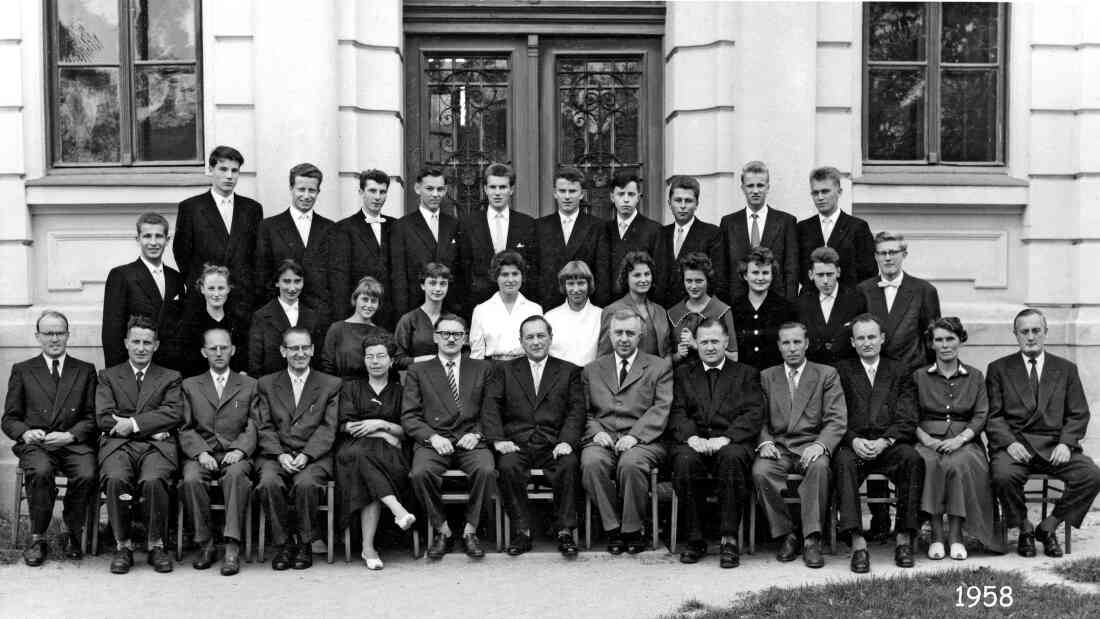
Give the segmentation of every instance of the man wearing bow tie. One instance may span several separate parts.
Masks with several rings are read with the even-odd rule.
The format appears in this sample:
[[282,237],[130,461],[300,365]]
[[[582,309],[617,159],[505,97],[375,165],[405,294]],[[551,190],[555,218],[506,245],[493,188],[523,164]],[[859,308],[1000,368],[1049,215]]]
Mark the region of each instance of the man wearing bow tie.
[[351,313],[351,296],[359,281],[366,276],[373,277],[382,284],[384,293],[373,319],[374,323],[388,330],[393,330],[395,320],[392,296],[390,260],[390,237],[394,219],[382,214],[382,209],[386,202],[390,183],[390,176],[381,170],[371,169],[359,173],[360,210],[335,224],[332,233],[332,244],[329,254],[329,286],[334,319],[338,319]]

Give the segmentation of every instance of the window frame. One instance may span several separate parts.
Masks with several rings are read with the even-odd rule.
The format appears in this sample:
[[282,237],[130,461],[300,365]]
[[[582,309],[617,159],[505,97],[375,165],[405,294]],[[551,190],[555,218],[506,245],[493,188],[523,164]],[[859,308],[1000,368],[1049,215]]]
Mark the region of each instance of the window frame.
[[48,156],[47,169],[68,172],[79,173],[83,170],[97,172],[106,169],[114,170],[164,172],[171,168],[191,170],[205,165],[205,142],[203,64],[202,0],[194,0],[195,40],[195,59],[196,99],[196,158],[191,160],[139,161],[135,159],[136,150],[134,144],[139,124],[135,115],[134,82],[138,67],[187,64],[183,61],[137,60],[133,59],[131,4],[137,0],[117,0],[119,15],[119,90],[120,162],[61,162],[61,138],[57,127],[59,80],[60,69],[66,66],[97,67],[114,67],[114,64],[72,64],[59,62],[59,43],[57,34],[58,0],[47,0],[44,13],[45,29],[45,84],[47,105],[44,125]]
[[[950,63],[946,69],[978,70],[991,68],[996,64],[997,89],[996,98],[995,159],[990,161],[942,161],[941,82],[944,66],[941,62],[942,30],[942,2],[923,2],[927,14],[926,40],[926,56],[924,61],[873,61],[869,59],[870,38],[868,30],[872,2],[864,2],[862,7],[861,84],[861,158],[863,165],[868,171],[913,172],[933,170],[946,171],[957,169],[965,173],[1002,171],[1007,167],[1008,77],[1009,52],[1008,45],[1008,29],[1010,21],[1010,5],[1004,2],[997,2],[998,44],[998,63]],[[900,68],[925,67],[927,77],[924,107],[925,125],[923,138],[926,155],[924,159],[895,160],[873,159],[869,158],[870,90],[871,67]]]

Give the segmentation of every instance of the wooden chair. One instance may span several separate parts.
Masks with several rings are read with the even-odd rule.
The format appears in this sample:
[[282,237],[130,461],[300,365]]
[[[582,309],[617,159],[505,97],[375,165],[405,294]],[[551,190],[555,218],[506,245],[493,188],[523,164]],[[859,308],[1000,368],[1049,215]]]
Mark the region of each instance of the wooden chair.
[[[184,529],[184,516],[185,508],[182,496],[182,479],[177,486],[177,531],[176,562],[182,562]],[[252,531],[252,514],[257,505],[253,498],[251,493],[249,500],[249,504],[246,509],[244,539],[244,557],[247,563],[252,561],[252,542],[253,538]],[[220,504],[211,500],[210,509],[224,512],[226,508],[223,500]],[[220,480],[214,479],[206,484],[211,488],[220,488]]]
[[[831,554],[836,554],[836,535],[835,518],[830,522],[835,509],[833,504],[831,492],[828,504],[824,506],[823,534],[825,535],[828,549]],[[755,554],[756,520],[756,495],[755,491],[750,494],[749,537],[749,554]],[[791,486],[792,482],[802,483],[803,475],[790,473],[786,477],[788,489],[783,503],[789,505],[802,503],[795,489],[792,493]]]
[[[494,512],[492,522],[495,529],[495,542],[497,552],[503,552],[502,510],[498,492],[492,498]],[[444,504],[464,504],[469,502],[469,491],[449,490],[444,489],[441,493],[441,499]],[[467,480],[467,475],[462,470],[450,469],[443,473],[443,484],[460,480]],[[434,535],[434,529],[429,518],[425,518],[426,532],[426,544],[431,545]],[[414,545],[419,541],[414,536]]]
[[[553,492],[544,470],[539,468],[530,469],[530,475],[527,494],[529,501],[553,502],[554,498]],[[511,525],[510,518],[506,510],[501,510],[503,521],[503,539],[506,544],[511,538],[511,533],[510,529]],[[572,532],[575,543],[578,542],[578,531],[574,528]]]
[[[858,490],[858,498],[869,505],[882,504],[896,508],[897,502],[897,489],[885,474],[872,473],[867,475]],[[835,529],[839,526],[839,519],[840,511],[839,498],[834,479],[831,499],[833,508],[830,512],[832,519],[831,528],[834,541],[838,536]],[[866,483],[869,481],[882,481],[887,484],[888,495],[884,497],[874,497],[869,495]],[[864,513],[861,506],[860,514]]]
[[[1029,474],[1024,487],[1025,503],[1033,504],[1037,503],[1041,505],[1041,518],[1045,519],[1048,515],[1048,505],[1054,504],[1062,497],[1066,487],[1065,482],[1055,477],[1037,473]],[[1000,503],[994,495],[993,507],[994,515],[994,532],[998,531],[1003,545],[1007,545],[1007,526],[1003,519]],[[1071,533],[1072,527],[1063,521],[1065,554],[1071,554]],[[1032,482],[1041,482],[1041,487],[1029,490],[1027,486]],[[1052,489],[1057,495],[1051,496]],[[1051,484],[1055,481],[1057,485]]]
[[[679,521],[678,517],[679,499],[674,489],[671,489],[671,506],[669,546],[669,554],[676,554],[676,550],[678,545],[678,531]],[[748,514],[743,514],[741,526],[738,531],[738,549],[744,549],[744,530],[748,523],[751,519]],[[711,494],[704,499],[709,503],[717,503],[717,495]],[[744,506],[746,511],[750,509],[752,504],[752,496],[750,490],[750,499],[748,505]],[[705,481],[716,481],[713,477],[708,476]]]
[[[28,499],[24,485],[25,475],[23,469],[17,465],[15,469],[14,504],[12,514],[12,547],[19,547],[22,505]],[[93,529],[92,535],[95,536],[98,528],[98,523],[94,521],[98,513],[93,502],[88,505],[88,512],[81,536],[81,550],[85,553],[89,553],[89,528]],[[63,500],[67,491],[68,478],[63,476],[55,476],[55,484],[59,492],[55,500]]]
[[[658,467],[653,467],[650,472],[649,489],[651,508],[651,543],[654,550],[658,547],[659,543],[658,518],[658,505],[659,501],[658,490]],[[586,549],[591,549],[592,531],[592,518],[593,504],[591,498],[586,493],[585,498],[585,545]]]
[[[320,506],[320,510],[326,513],[327,548],[326,557],[327,563],[334,564],[334,551],[335,537],[334,533],[335,505],[335,485],[333,481],[327,481],[324,486],[326,499]],[[265,561],[265,544],[267,517],[266,510],[260,506],[258,529],[257,560],[261,563]],[[350,547],[345,547],[346,560],[350,562]],[[253,492],[257,502],[259,502],[258,493]]]

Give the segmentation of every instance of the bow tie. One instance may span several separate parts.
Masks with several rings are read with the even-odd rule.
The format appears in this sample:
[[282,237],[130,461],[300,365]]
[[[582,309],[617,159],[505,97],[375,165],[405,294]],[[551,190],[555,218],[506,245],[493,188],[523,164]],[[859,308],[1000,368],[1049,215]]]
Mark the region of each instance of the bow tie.
[[889,281],[881,280],[876,284],[881,288],[895,288],[895,289],[899,287],[899,283],[896,281]]
[[384,223],[384,218],[380,217],[374,218],[369,217],[365,217],[366,223],[371,224],[379,224]]

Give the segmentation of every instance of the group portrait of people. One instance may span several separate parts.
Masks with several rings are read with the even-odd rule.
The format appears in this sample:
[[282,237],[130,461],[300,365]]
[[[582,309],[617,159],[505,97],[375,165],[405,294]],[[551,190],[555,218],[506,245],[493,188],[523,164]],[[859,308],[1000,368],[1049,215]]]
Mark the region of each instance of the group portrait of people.
[[[334,485],[337,534],[350,529],[361,539],[365,568],[383,569],[375,535],[430,524],[426,555],[433,560],[455,551],[480,559],[489,505],[498,496],[511,525],[506,554],[523,555],[547,532],[563,557],[577,556],[578,506],[591,502],[609,554],[636,554],[649,548],[651,472],[670,480],[677,499],[682,563],[697,563],[715,553],[722,569],[740,565],[739,532],[750,504],[760,506],[780,560],[824,566],[823,545],[833,532],[850,547],[852,572],[870,571],[868,541],[893,539],[895,564],[912,568],[919,531],[930,528],[927,559],[967,559],[967,538],[994,552],[1006,552],[993,524],[997,505],[1021,556],[1062,556],[1057,527],[1079,527],[1100,488],[1100,470],[1080,449],[1090,413],[1076,365],[1046,350],[1047,320],[1039,309],[1023,308],[1010,325],[1019,349],[981,370],[965,362],[966,329],[959,317],[942,317],[937,289],[903,268],[909,250],[904,235],[871,227],[838,208],[842,179],[835,167],[816,168],[807,177],[815,215],[801,221],[769,204],[769,168],[758,160],[743,165],[740,178],[746,206],[710,223],[696,218],[701,184],[691,176],[674,176],[662,190],[674,221],[664,226],[637,211],[646,185],[626,170],[610,179],[611,221],[585,213],[585,176],[576,169],[560,168],[551,180],[556,211],[536,219],[513,208],[516,173],[498,162],[484,169],[485,208],[459,220],[444,208],[448,178],[440,167],[424,167],[412,180],[419,205],[399,220],[382,214],[392,179],[379,169],[359,174],[360,209],[337,223],[315,212],[324,175],[309,162],[289,169],[289,208],[265,219],[261,205],[235,191],[244,157],[233,147],[219,146],[208,156],[211,189],[179,203],[174,229],[160,213],[144,213],[136,221],[137,260],[110,269],[105,284],[102,331],[104,370],[67,354],[69,322],[60,311],[44,310],[34,325],[41,353],[12,368],[2,420],[22,470],[33,535],[23,554],[26,565],[43,565],[59,476],[66,479],[63,512],[66,557],[81,558],[83,529],[104,502],[115,547],[109,570],[120,575],[134,568],[135,528],[143,532],[148,564],[158,573],[174,570],[166,545],[174,500],[184,507],[195,548],[193,567],[238,574],[253,501],[259,504],[270,527],[273,570],[308,569],[317,540],[331,545],[319,514],[325,490]],[[1049,516],[1030,520],[1023,487],[1034,472],[1062,480],[1065,490]],[[535,513],[528,495],[533,481],[552,492],[550,516]],[[866,482],[868,496],[892,497],[893,507],[874,501],[866,528],[860,490],[871,473],[888,478]],[[448,511],[446,486],[461,470],[465,505]],[[163,260],[170,242],[177,269]],[[224,506],[224,517],[212,517],[212,502]]]

